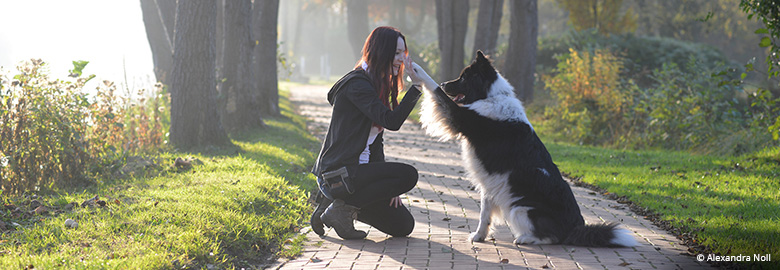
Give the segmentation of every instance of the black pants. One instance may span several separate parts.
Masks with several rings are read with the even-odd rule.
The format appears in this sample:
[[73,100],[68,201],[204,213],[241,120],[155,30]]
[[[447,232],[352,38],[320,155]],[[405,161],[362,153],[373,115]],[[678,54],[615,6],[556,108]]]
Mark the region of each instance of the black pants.
[[361,208],[357,219],[392,236],[399,237],[409,235],[412,231],[415,223],[411,213],[405,206],[395,207],[390,205],[390,200],[414,188],[418,179],[418,173],[416,169],[408,164],[389,162],[373,162],[375,163],[359,164],[352,180],[356,188],[355,193],[343,198],[346,204]]

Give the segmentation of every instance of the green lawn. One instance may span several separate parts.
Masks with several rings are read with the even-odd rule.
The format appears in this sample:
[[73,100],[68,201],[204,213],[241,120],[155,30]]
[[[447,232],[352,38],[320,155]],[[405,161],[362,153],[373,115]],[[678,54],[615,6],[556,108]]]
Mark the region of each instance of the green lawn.
[[[0,216],[10,230],[3,233],[0,242],[0,269],[19,269],[32,266],[38,269],[108,269],[235,268],[258,266],[268,263],[269,256],[289,256],[300,253],[302,238],[296,234],[310,214],[309,193],[314,187],[314,179],[308,172],[320,143],[305,130],[305,119],[292,114],[289,102],[282,98],[283,116],[266,119],[267,129],[249,131],[233,137],[236,148],[210,148],[192,152],[163,153],[159,159],[146,159],[157,164],[146,169],[159,172],[158,176],[149,178],[107,177],[85,190],[68,190],[52,195],[3,197],[4,211]],[[26,211],[33,198],[49,208],[49,214],[14,216],[8,205],[15,205]],[[71,202],[79,203],[96,195],[108,203],[106,207],[77,207],[69,211],[66,207]],[[181,172],[171,167],[176,156],[196,159],[193,169]],[[79,224],[78,228],[70,229],[64,227],[65,219],[75,219]]]
[[547,147],[560,170],[584,182],[598,186],[617,196],[624,196],[640,208],[645,208],[659,215],[662,222],[675,227],[678,234],[689,235],[694,243],[703,245],[718,253],[732,255],[771,254],[776,264],[780,258],[780,165],[777,149],[745,157],[733,158],[696,155],[681,152],[659,151],[629,151],[547,142]]

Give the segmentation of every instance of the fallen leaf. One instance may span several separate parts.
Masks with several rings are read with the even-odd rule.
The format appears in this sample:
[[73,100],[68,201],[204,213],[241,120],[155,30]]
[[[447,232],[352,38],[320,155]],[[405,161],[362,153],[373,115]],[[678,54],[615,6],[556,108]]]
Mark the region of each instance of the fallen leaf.
[[95,196],[89,199],[82,202],[81,207],[92,206],[94,206],[95,202],[99,200],[99,199],[98,195],[95,195]]
[[316,263],[322,262],[322,260],[317,257],[314,257],[310,259],[311,262]]
[[503,259],[499,262],[502,264],[508,264],[509,262],[509,260],[507,259]]
[[541,268],[546,269],[550,268],[548,264],[544,264],[546,265],[541,266]]
[[619,266],[625,266],[623,267],[630,265],[631,263],[624,262],[618,265]]
[[452,219],[448,217],[441,219],[444,221],[449,221]]
[[34,212],[36,215],[40,215],[48,213],[48,211],[46,207],[42,205],[39,205],[34,211]]

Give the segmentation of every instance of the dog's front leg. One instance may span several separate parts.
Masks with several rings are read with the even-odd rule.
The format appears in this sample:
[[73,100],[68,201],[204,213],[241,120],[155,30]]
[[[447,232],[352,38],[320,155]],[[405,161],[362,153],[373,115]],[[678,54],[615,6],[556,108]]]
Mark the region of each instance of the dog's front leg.
[[495,206],[492,201],[483,194],[481,194],[481,203],[480,218],[478,226],[476,232],[470,233],[469,240],[473,242],[483,242],[487,235],[490,228],[491,222],[492,212]]

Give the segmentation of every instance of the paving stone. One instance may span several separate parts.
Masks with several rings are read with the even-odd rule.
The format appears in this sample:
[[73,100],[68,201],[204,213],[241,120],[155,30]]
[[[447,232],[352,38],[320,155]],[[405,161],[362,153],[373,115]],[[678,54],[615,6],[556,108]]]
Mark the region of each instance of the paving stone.
[[[514,246],[511,233],[506,225],[499,225],[494,232],[495,240],[478,243],[468,242],[468,235],[476,229],[479,216],[479,194],[468,181],[460,154],[460,144],[456,142],[440,142],[426,135],[417,123],[406,122],[399,132],[388,132],[384,135],[386,160],[411,164],[417,168],[420,176],[416,187],[401,197],[415,219],[415,229],[409,237],[394,238],[357,221],[356,228],[369,232],[366,240],[341,240],[332,229],[326,228],[326,236],[321,238],[307,229],[302,230],[308,238],[303,254],[299,258],[279,261],[268,269],[480,269],[706,269],[711,267],[695,261],[694,257],[682,255],[688,251],[676,238],[643,218],[632,213],[623,205],[605,198],[587,189],[571,186],[587,223],[608,222],[620,222],[622,227],[634,233],[641,246],[633,248],[595,248],[554,245]],[[309,127],[315,136],[322,139],[328,127],[331,108],[325,98],[329,86],[298,86],[291,89],[291,99],[301,114],[309,118]]]

